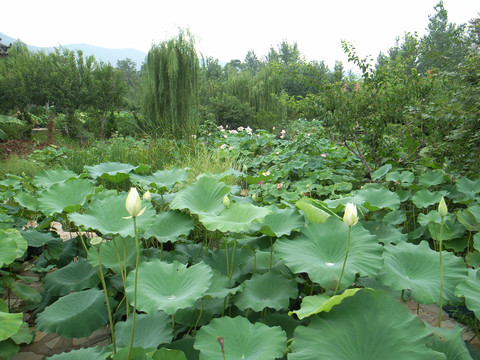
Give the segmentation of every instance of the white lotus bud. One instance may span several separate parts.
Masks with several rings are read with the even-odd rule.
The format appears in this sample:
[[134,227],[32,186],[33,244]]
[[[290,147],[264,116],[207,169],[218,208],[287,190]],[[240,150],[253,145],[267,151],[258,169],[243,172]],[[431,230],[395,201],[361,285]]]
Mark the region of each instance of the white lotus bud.
[[136,217],[142,215],[145,210],[145,208],[141,209],[141,201],[138,192],[136,188],[131,188],[127,196],[126,203],[126,209],[128,213],[129,213],[131,217]]
[[355,225],[358,221],[357,210],[356,205],[352,203],[347,203],[346,207],[344,212],[343,221],[346,225],[351,226]]
[[445,201],[443,195],[442,198],[439,203],[438,207],[438,211],[441,217],[445,217],[448,213],[448,209]]
[[230,204],[230,200],[228,196],[229,195],[225,195],[223,198],[223,205],[228,208]]
[[147,201],[151,201],[151,194],[148,190],[144,193],[143,198],[143,199]]

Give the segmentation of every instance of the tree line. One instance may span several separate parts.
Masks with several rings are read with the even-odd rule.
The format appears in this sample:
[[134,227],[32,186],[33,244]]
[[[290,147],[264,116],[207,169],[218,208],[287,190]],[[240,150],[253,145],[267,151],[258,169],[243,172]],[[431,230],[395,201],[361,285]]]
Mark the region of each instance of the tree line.
[[447,11],[440,0],[429,19],[427,32],[422,38],[414,33],[405,33],[386,54],[379,54],[376,59],[359,57],[353,44],[344,41],[342,46],[350,61],[356,65],[357,71],[347,73],[340,61],[330,70],[323,61],[306,61],[296,43],[282,42],[261,59],[251,50],[243,60],[234,59],[224,65],[212,57],[204,57],[197,53],[193,36],[181,30],[177,37],[153,46],[139,72],[131,59],[120,60],[115,66],[96,61],[92,56],[85,58],[81,52],[59,48],[52,52],[29,52],[24,44],[16,42],[9,51],[10,55],[0,60],[0,113],[20,112],[26,118],[35,106],[54,104],[55,110],[65,115],[64,132],[75,137],[85,125],[77,115],[79,111],[86,111],[93,117],[98,136],[108,136],[112,114],[121,109],[131,111],[134,117],[135,130],[160,136],[186,137],[195,134],[200,124],[205,123],[234,127],[240,126],[266,129],[285,127],[294,119],[320,120],[332,138],[347,147],[362,161],[370,166],[370,172],[387,161],[409,164],[419,158],[449,164],[461,163],[459,171],[478,167],[472,157],[480,149],[479,90],[479,16],[464,24],[449,23]]

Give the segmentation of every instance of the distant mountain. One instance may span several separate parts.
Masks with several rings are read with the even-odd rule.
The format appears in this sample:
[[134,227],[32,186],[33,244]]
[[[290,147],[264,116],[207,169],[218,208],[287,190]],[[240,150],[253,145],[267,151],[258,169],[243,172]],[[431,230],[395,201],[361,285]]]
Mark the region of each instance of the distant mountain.
[[[129,58],[137,64],[137,68],[139,69],[145,60],[147,53],[132,48],[116,49],[112,49],[94,46],[86,44],[69,44],[65,45],[58,45],[64,48],[71,50],[81,50],[85,57],[88,56],[93,55],[97,61],[102,61],[106,63],[110,63],[114,66],[116,66],[117,60],[122,60]],[[33,52],[43,50],[49,52],[54,50],[54,47],[38,47],[30,44],[26,44],[28,49]],[[17,39],[12,38],[0,32],[1,44],[7,45],[11,43],[15,43]]]

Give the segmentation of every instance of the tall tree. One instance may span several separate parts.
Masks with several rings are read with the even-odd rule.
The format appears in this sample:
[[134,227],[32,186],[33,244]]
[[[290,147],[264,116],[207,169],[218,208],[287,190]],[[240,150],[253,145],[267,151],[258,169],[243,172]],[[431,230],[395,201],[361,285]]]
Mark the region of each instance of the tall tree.
[[144,118],[142,122],[143,128],[159,135],[165,135],[181,137],[196,133],[198,122],[198,92],[199,62],[194,44],[194,39],[187,33],[181,31],[178,37],[153,46],[149,52],[142,71],[142,98],[141,107]]

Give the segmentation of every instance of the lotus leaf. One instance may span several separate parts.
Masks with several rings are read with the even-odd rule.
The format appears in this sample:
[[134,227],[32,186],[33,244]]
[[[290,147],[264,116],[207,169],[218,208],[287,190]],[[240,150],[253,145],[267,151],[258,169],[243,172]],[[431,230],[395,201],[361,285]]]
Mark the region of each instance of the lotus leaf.
[[447,195],[447,191],[438,191],[432,192],[426,189],[422,189],[418,191],[412,196],[412,201],[415,205],[416,206],[420,208],[425,208],[436,204],[439,203],[442,197]]
[[374,359],[407,360],[445,360],[444,355],[427,348],[425,344],[427,338],[431,333],[417,316],[411,314],[407,308],[395,298],[381,291],[363,290],[358,292],[353,296],[345,298],[338,306],[333,307],[331,311],[310,318],[311,322],[307,327],[299,326],[295,331],[292,346],[292,353],[288,355],[289,360],[331,359],[354,360]]
[[400,200],[399,196],[395,193],[390,191],[385,187],[381,185],[377,184],[366,184],[362,189],[357,192],[357,194],[366,199],[363,204],[368,210],[372,211],[376,211],[380,209],[387,208],[393,210],[397,210],[400,204]]
[[456,324],[453,329],[449,329],[438,327],[432,327],[427,322],[427,326],[435,335],[430,338],[427,343],[427,346],[434,350],[445,354],[447,360],[472,360],[463,338],[463,329]]
[[174,168],[170,170],[160,170],[156,172],[151,175],[140,175],[134,174],[130,175],[132,182],[148,187],[152,186],[156,188],[162,192],[170,190],[178,183],[184,183],[188,178],[188,169],[182,169]]
[[[284,239],[278,240],[275,244],[275,252],[294,273],[306,272],[312,281],[320,284],[325,289],[335,289],[341,273],[346,252],[348,228],[342,221],[335,217],[329,217],[325,223],[321,224],[310,223],[303,228],[300,233],[291,240]],[[347,288],[353,283],[357,274],[372,276],[376,275],[382,266],[383,261],[382,254],[383,248],[376,240],[375,236],[371,235],[361,224],[357,224],[351,228],[351,237],[349,254],[340,288]]]
[[214,319],[207,325],[203,326],[198,332],[195,339],[194,348],[200,350],[200,360],[222,359],[222,355],[221,346],[219,340],[223,343],[226,359],[234,359],[257,360],[274,359],[282,357],[286,346],[286,333],[279,327],[270,327],[260,323],[252,324],[245,318],[238,316],[234,318],[225,317]]
[[[430,248],[427,242],[423,241],[418,245],[407,243],[400,243],[396,246],[386,245],[384,254],[385,262],[384,267],[378,277],[379,281],[394,290],[402,290],[407,289],[411,290],[413,299],[419,303],[424,304],[431,304],[435,303],[439,300],[440,290],[440,277],[439,254]],[[444,289],[443,291],[444,303],[458,304],[460,299],[455,296],[455,289],[458,284],[466,279],[467,273],[463,260],[452,253],[443,251],[443,265]]]
[[[121,269],[123,269],[126,261],[127,267],[134,267],[136,260],[136,248],[134,238],[130,237],[122,238],[124,237],[116,236],[110,240],[100,244],[100,253],[102,264],[105,267],[114,271],[115,273],[120,274]],[[91,247],[88,252],[88,261],[92,267],[99,267],[99,262],[97,247]],[[139,246],[141,252],[143,248],[143,245],[140,241]]]
[[9,313],[0,311],[0,341],[6,340],[19,331],[22,325],[23,321],[23,313]]
[[[187,268],[185,265],[175,261],[174,263],[164,263],[157,259],[153,259],[149,262],[142,262],[138,268],[138,278],[137,309],[145,312],[149,314],[155,313],[160,309],[170,315],[174,315],[177,310],[192,306],[197,299],[201,298],[211,285],[212,270],[209,266],[202,262]],[[131,271],[127,278],[127,292],[129,300],[133,302],[134,294],[134,283],[135,271]]]
[[207,230],[213,231],[218,230],[222,232],[227,232],[229,231],[238,233],[248,231],[253,221],[262,221],[271,211],[265,207],[260,207],[247,203],[232,203],[228,208],[224,208],[219,214],[202,214],[198,217]]
[[165,348],[161,348],[154,353],[152,357],[152,360],[188,360],[185,356],[184,352],[183,352],[179,350],[173,350]]
[[95,269],[84,258],[80,258],[77,262],[73,262],[66,266],[53,272],[46,274],[44,282],[44,289],[48,291],[53,295],[62,296],[74,291],[80,291],[87,288],[92,288],[99,284],[100,280]]
[[160,213],[156,215],[155,223],[145,232],[145,238],[155,237],[158,241],[163,243],[169,241],[174,242],[178,240],[180,236],[187,236],[194,227],[194,223],[192,218],[189,215],[176,210],[172,210]]
[[384,176],[391,170],[392,166],[391,164],[388,164],[384,165],[372,173],[372,180],[375,181],[383,177]]
[[66,212],[69,213],[79,210],[93,194],[94,190],[94,186],[90,181],[83,179],[76,179],[68,181],[54,184],[48,189],[40,193],[38,200],[39,202],[38,209],[48,216],[58,213]]
[[87,166],[83,167],[88,171],[89,176],[95,179],[100,178],[118,184],[128,179],[129,179],[129,173],[133,170],[137,168],[137,166],[115,162],[108,162],[92,166]]
[[318,313],[323,312],[328,312],[335,306],[340,304],[346,298],[355,295],[357,291],[363,290],[360,288],[346,289],[342,294],[330,297],[326,295],[322,294],[310,296],[307,296],[302,299],[301,307],[299,310],[291,311],[287,314],[291,315],[294,314],[300,319],[311,316]]
[[[172,339],[171,318],[163,312],[159,312],[152,314],[137,314],[136,319],[134,337],[134,347],[141,347],[147,349],[152,348],[156,349],[161,343],[169,343]],[[115,323],[115,335],[118,348],[119,347],[128,347],[130,344],[130,340],[133,317],[131,316],[125,321]]]
[[217,215],[224,209],[223,200],[224,196],[230,193],[229,187],[223,183],[209,177],[205,176],[201,177],[193,184],[180,190],[170,204],[170,209],[179,209],[177,210],[187,209],[192,213],[199,215]]
[[74,338],[88,337],[95,330],[107,323],[108,318],[103,291],[98,289],[90,289],[83,291],[69,294],[59,299],[51,305],[46,307],[44,311],[39,314],[37,318],[37,329],[41,331],[56,333],[66,338]]
[[455,291],[456,296],[461,296],[465,298],[465,303],[468,309],[474,312],[478,319],[480,316],[480,300],[479,296],[480,282],[480,274],[476,270],[476,276],[470,277],[467,278],[458,285]]
[[21,235],[19,231],[15,229],[0,229],[0,269],[5,265],[9,265],[24,254],[28,247],[27,242]]
[[469,199],[474,199],[477,193],[480,193],[480,179],[472,180],[464,177],[460,179],[457,182],[456,186],[459,192],[464,193],[468,200]]
[[287,278],[280,274],[271,271],[260,275],[255,273],[250,280],[246,280],[242,285],[243,290],[235,296],[233,302],[239,309],[244,310],[248,308],[258,312],[267,307],[279,310],[288,308],[290,298],[296,298],[298,295],[298,289],[296,281],[290,278]]
[[419,184],[420,184],[426,187],[434,186],[443,183],[443,182],[445,178],[445,173],[441,170],[434,170],[426,172],[419,177]]
[[78,175],[71,170],[63,169],[57,169],[55,170],[51,169],[43,170],[36,174],[32,182],[35,186],[40,187],[47,189],[54,184],[64,182],[70,179],[78,178]]
[[97,345],[96,347],[82,348],[77,350],[73,350],[52,356],[47,358],[49,360],[86,360],[84,359],[93,360],[102,360],[106,357],[101,351]]
[[[129,216],[125,207],[125,203],[127,195],[123,192],[120,196],[111,194],[103,199],[94,199],[91,203],[89,209],[83,214],[75,213],[70,215],[70,220],[74,222],[78,226],[82,226],[86,229],[98,230],[103,234],[118,234],[124,237],[130,236],[134,237],[134,225],[132,219],[124,219]],[[141,216],[137,217],[137,229],[141,237],[143,237],[144,232],[152,225],[155,219],[156,212],[151,203],[142,200],[142,207],[146,207],[145,211]]]
[[290,235],[292,231],[298,231],[305,223],[304,218],[294,209],[281,209],[275,208],[272,213],[266,216],[263,223],[260,231],[263,233],[272,237],[280,237],[284,235]]

